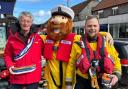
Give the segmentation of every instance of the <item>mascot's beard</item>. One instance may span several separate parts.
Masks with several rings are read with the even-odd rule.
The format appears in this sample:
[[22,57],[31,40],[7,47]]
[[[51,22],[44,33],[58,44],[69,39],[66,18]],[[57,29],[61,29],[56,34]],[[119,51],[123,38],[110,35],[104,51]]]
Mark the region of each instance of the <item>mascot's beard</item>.
[[64,38],[70,33],[71,33],[72,27],[72,22],[68,21],[65,25],[65,23],[58,24],[60,25],[56,24],[55,24],[51,22],[49,22],[47,26],[48,26],[47,33],[47,34],[51,39],[56,40],[54,41],[60,40]]

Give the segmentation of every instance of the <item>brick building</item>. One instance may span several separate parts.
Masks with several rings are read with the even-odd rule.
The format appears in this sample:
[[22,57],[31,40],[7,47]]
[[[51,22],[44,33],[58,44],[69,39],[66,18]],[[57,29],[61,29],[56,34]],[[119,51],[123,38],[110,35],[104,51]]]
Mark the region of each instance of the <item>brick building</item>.
[[128,0],[102,0],[93,10],[92,8],[92,13],[96,15],[99,15],[100,19],[101,29],[104,30],[108,31],[112,34],[113,38],[128,38]]

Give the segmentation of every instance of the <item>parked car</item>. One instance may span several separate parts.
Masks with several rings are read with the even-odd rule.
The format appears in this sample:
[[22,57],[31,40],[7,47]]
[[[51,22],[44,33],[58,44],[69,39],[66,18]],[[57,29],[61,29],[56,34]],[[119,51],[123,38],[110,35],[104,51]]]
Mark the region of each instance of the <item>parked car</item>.
[[122,75],[121,79],[119,83],[119,87],[121,87],[118,89],[122,88],[120,89],[124,88],[122,89],[128,89],[128,39],[126,40],[127,39],[123,40],[121,39],[120,41],[119,39],[114,41],[114,45],[116,49],[119,54],[119,58],[121,59],[120,62],[121,60],[122,71]]

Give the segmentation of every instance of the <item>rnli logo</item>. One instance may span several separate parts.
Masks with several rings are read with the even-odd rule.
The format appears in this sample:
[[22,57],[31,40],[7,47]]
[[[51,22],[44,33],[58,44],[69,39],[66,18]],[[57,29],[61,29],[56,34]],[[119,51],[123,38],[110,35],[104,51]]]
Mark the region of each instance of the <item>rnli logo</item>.
[[37,44],[38,44],[38,42],[34,42]]
[[62,39],[61,43],[66,44],[67,44],[71,45],[71,41],[63,40]]
[[46,40],[46,43],[55,43],[51,40]]

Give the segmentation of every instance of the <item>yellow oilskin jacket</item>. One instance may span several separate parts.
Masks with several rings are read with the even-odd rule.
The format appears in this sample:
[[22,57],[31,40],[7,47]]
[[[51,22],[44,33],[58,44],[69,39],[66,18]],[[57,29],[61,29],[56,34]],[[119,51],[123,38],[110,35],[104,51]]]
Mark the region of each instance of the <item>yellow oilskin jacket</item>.
[[[113,74],[117,75],[117,76],[120,80],[122,70],[121,69],[121,65],[120,60],[118,56],[118,54],[113,45],[111,45],[106,42],[105,43],[105,44],[107,51],[109,55],[112,59],[114,63],[114,69]],[[88,79],[88,73],[84,74],[83,75],[79,69],[77,69],[77,74],[82,77],[86,79]],[[93,51],[94,49],[94,52],[97,48],[97,42],[92,42],[94,43],[89,43],[89,44]],[[105,33],[100,33],[101,35],[105,35]]]
[[[80,37],[82,36],[78,35],[75,35],[75,37],[74,37],[71,51],[69,60],[68,64],[67,62],[62,62],[63,72],[63,80],[62,89],[66,89],[66,84],[73,85],[75,80],[75,70],[76,72],[75,64],[77,59],[76,56],[79,56],[81,54],[81,50],[83,50],[74,42],[78,42],[80,41]],[[51,60],[47,60],[47,64],[45,68],[45,77],[48,83],[48,89],[60,89],[56,86],[59,85],[60,85],[60,79],[59,75],[60,77],[59,71],[60,73],[59,68],[59,63],[60,61],[56,59],[56,51],[54,51],[53,54],[53,56]],[[46,41],[46,36],[42,35],[41,36],[44,42]],[[59,41],[58,41],[53,45],[58,46],[59,46]]]

